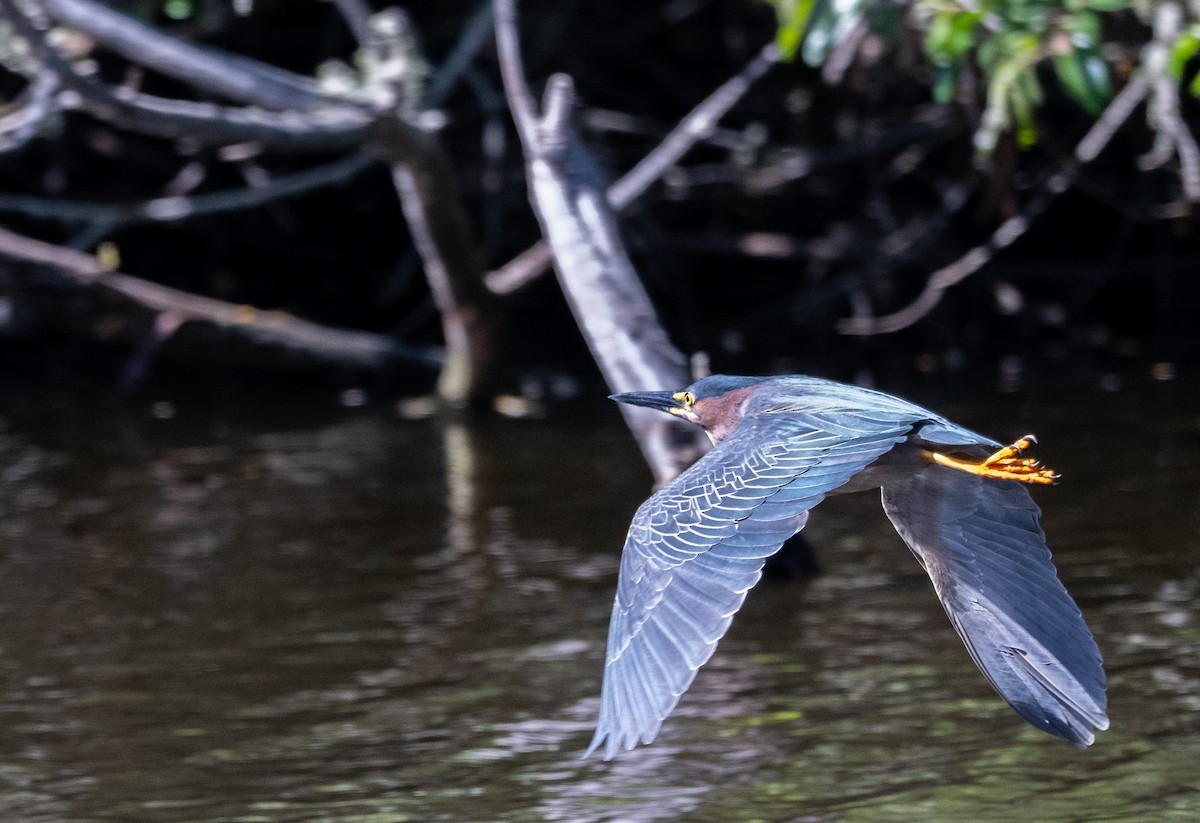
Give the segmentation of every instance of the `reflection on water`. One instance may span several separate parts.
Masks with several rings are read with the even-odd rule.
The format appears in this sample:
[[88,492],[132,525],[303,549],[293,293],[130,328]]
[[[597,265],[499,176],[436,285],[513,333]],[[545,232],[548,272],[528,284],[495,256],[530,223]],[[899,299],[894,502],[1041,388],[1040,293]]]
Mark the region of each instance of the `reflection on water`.
[[924,578],[869,494],[831,500],[814,515],[810,530],[826,572],[809,583],[768,581],[759,587],[655,744],[607,762],[579,760],[596,711],[602,649],[624,529],[650,478],[614,414],[602,421],[404,422],[362,409],[304,421],[195,413],[161,421],[134,410],[34,412],[0,409],[0,807],[5,821],[592,821],[1191,820],[1200,817],[1200,483],[1200,408],[1178,386],[1170,396],[1101,396],[1074,406],[1004,400],[945,411],[1002,439],[1036,425],[1046,457],[1069,481],[1039,494],[1056,559],[1106,654],[1113,728],[1083,753],[1026,727],[991,691],[962,648]]

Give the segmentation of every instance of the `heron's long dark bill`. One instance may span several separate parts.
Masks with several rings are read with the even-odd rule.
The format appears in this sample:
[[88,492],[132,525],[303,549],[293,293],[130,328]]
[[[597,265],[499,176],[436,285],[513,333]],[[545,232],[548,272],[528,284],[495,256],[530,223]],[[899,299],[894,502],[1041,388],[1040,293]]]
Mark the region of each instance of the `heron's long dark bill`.
[[667,391],[656,391],[652,392],[631,392],[611,395],[610,399],[627,404],[647,407],[661,411],[668,412],[672,409],[680,409],[680,403],[673,396],[673,392]]

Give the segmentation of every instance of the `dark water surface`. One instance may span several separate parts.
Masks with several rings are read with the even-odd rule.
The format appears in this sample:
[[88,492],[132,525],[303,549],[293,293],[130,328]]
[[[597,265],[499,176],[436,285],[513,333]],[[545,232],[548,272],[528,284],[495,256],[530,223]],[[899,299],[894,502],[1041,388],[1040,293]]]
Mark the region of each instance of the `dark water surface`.
[[964,405],[911,395],[1001,439],[1037,430],[1043,455],[1068,481],[1037,493],[1060,573],[1084,610],[1108,662],[1112,727],[1084,752],[1030,729],[993,694],[954,634],[926,580],[887,522],[873,493],[835,499],[819,508],[809,528],[825,568],[815,581],[762,583],[656,743],[606,763],[580,760],[597,707],[602,652],[624,527],[649,488],[649,475],[615,414],[548,421],[404,422],[384,410],[341,410],[318,414],[177,408],[173,419],[156,419],[147,403],[0,403],[0,821],[362,821],[1178,821],[1200,819],[1200,407],[1195,391],[1177,383],[1069,401],[1006,394]]

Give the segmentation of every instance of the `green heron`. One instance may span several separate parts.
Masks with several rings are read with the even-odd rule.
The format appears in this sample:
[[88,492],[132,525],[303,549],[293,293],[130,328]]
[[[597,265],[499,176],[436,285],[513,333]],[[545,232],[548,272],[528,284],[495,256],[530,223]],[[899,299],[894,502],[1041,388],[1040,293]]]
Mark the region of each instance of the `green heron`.
[[614,394],[617,401],[661,410],[701,426],[715,445],[710,452],[649,498],[635,513],[624,546],[608,639],[598,726],[585,756],[602,747],[606,761],[620,749],[650,742],[723,636],[769,557],[805,526],[810,510],[830,494],[881,487],[884,511],[925,571],[973,660],[998,693],[1031,725],[1083,748],[1094,742],[1093,729],[1106,730],[1106,679],[1099,650],[1074,601],[1057,578],[1028,484],[1052,484],[1058,476],[1022,453],[1035,439],[1029,435],[1006,447],[905,400],[873,390],[808,376],[748,377],[714,375],[681,390]]

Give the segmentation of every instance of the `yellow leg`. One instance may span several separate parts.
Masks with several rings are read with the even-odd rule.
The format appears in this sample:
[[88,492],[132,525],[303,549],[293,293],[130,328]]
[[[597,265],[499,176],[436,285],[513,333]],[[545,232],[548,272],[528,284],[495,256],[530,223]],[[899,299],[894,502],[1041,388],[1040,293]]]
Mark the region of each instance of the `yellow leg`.
[[1055,484],[1061,476],[1045,467],[1037,460],[1020,456],[1027,447],[1036,442],[1034,435],[1026,435],[1010,445],[1003,448],[981,461],[957,458],[935,452],[925,451],[925,455],[936,464],[984,477],[1035,484]]

